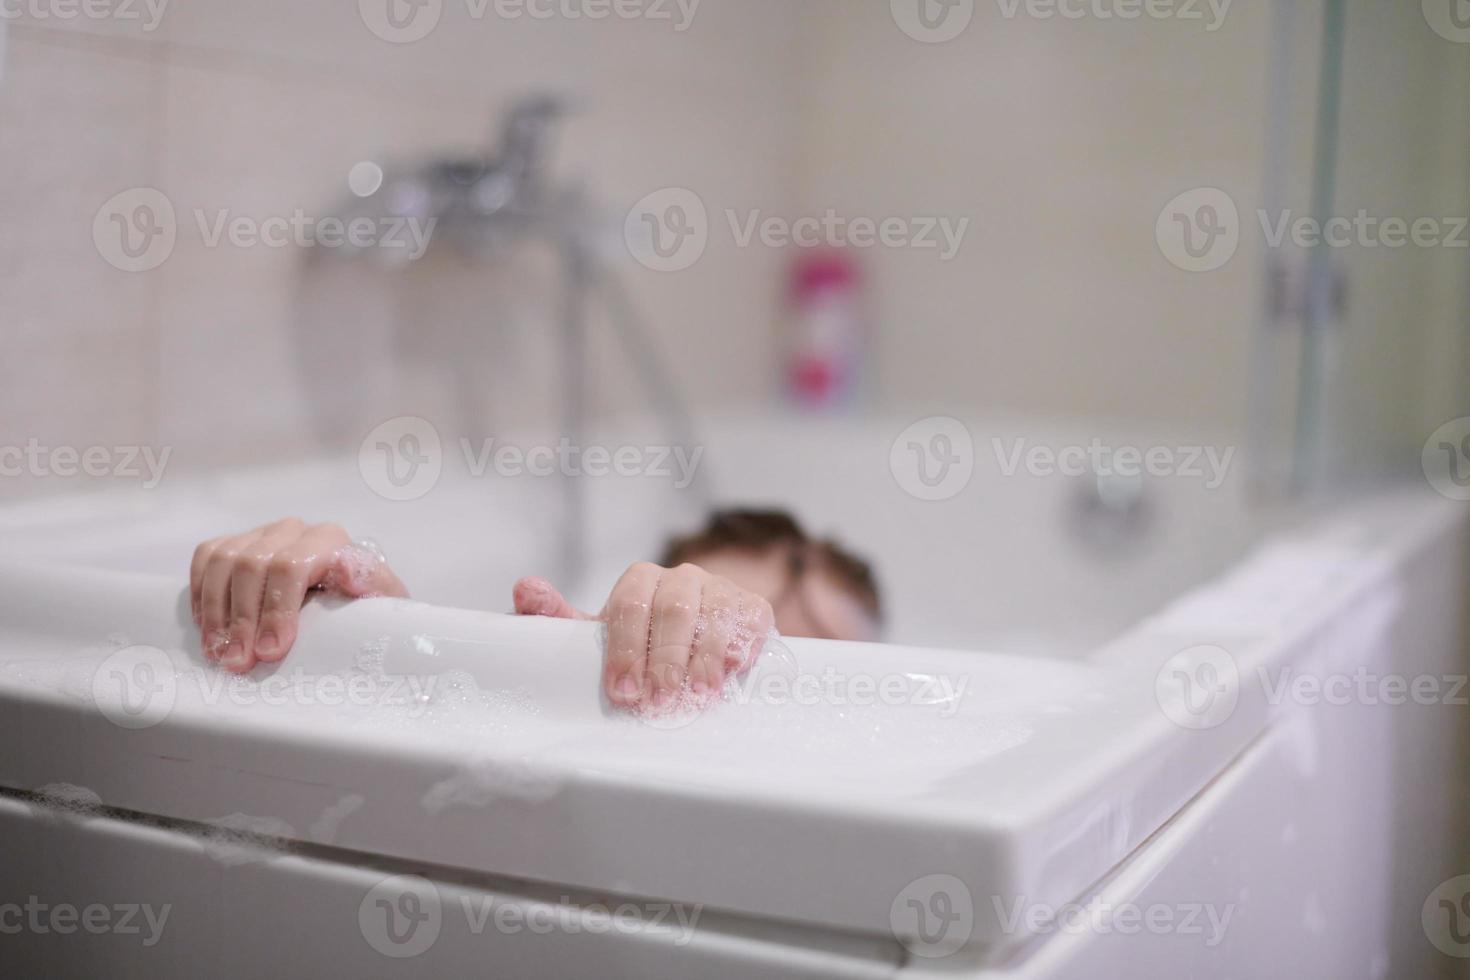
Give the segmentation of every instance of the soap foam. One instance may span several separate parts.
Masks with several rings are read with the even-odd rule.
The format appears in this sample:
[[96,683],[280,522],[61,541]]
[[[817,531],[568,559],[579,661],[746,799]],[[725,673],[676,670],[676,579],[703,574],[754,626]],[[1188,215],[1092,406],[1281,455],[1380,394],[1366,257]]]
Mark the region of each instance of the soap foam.
[[323,580],[323,587],[330,591],[335,591],[358,597],[368,597],[376,594],[370,587],[380,566],[386,564],[386,556],[372,540],[364,539],[342,547],[334,553],[332,566]]
[[[725,661],[726,673],[722,687],[716,691],[695,692],[687,672],[670,702],[664,705],[655,705],[647,698],[634,707],[633,713],[642,722],[657,729],[670,730],[682,728],[692,723],[719,702],[746,702],[753,685],[758,687],[761,679],[774,673],[795,675],[797,669],[795,657],[774,629],[769,632],[750,669],[746,670],[754,644],[749,629],[740,627],[734,630]],[[707,626],[702,613],[695,627]],[[732,618],[726,610],[717,610],[716,615]]]
[[237,812],[222,817],[206,820],[207,828],[192,833],[207,857],[226,867],[236,867],[244,864],[269,862],[289,853],[291,840],[295,835],[293,826],[275,817],[249,815]]
[[308,836],[311,840],[328,845],[334,841],[342,823],[365,804],[365,799],[361,794],[352,793],[342,797],[335,803],[327,807],[308,829]]
[[420,805],[427,813],[436,814],[455,806],[483,808],[498,800],[508,800],[526,803],[540,803],[556,795],[560,788],[559,781],[536,768],[528,758],[502,759],[484,757],[470,762],[445,779],[434,784],[421,798]]
[[102,815],[103,805],[101,798],[97,793],[83,786],[64,782],[52,782],[33,790],[35,798],[30,805],[34,815],[40,818],[68,822],[84,822]]

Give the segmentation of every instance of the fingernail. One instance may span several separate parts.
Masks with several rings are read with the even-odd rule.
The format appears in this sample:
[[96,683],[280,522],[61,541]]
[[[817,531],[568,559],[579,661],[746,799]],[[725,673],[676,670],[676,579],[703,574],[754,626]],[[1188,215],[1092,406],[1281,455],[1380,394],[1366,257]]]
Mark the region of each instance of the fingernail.
[[227,649],[229,645],[229,634],[223,630],[212,630],[204,637],[202,645],[206,656],[212,659],[218,659]]
[[618,682],[616,686],[616,692],[620,698],[626,701],[636,700],[639,694],[639,686],[637,680],[631,675],[624,675]]
[[672,699],[670,692],[666,689],[660,689],[655,694],[653,700],[654,707],[663,708],[668,706]]
[[257,655],[263,658],[273,656],[277,651],[279,644],[279,639],[275,633],[270,631],[266,631],[259,635],[256,641],[256,649]]
[[230,651],[221,660],[221,665],[225,668],[232,671],[243,671],[250,662],[250,653],[235,643]]
[[709,686],[702,680],[698,680],[693,682],[691,690],[695,696],[702,697],[709,692]]

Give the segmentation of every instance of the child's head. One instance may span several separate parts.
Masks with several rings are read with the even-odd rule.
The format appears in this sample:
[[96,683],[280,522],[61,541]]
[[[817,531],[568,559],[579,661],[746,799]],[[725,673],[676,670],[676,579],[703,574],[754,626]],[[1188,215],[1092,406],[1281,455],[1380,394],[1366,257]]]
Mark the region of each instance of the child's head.
[[878,588],[870,566],[831,539],[817,540],[809,537],[794,518],[786,512],[773,510],[723,510],[714,512],[703,530],[669,541],[660,564],[672,567],[688,561],[734,582],[737,586],[765,597],[774,608],[777,630],[785,635],[851,640],[876,640],[882,616]]

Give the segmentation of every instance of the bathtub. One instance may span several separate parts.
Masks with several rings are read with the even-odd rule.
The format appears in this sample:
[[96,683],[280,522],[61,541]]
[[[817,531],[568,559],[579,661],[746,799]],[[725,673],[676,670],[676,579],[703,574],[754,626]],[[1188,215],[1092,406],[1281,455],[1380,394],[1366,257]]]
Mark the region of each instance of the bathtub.
[[[1470,887],[1461,850],[1465,645],[1466,508],[1419,484],[1388,487],[1308,513],[1253,502],[1236,470],[1217,483],[1177,473],[1129,481],[1126,514],[1098,507],[1098,479],[1007,465],[1017,445],[1185,447],[1201,439],[1024,420],[969,420],[972,474],[941,500],[902,471],[908,419],[848,421],[725,419],[705,425],[697,489],[659,472],[584,478],[588,562],[569,590],[594,609],[620,569],[696,523],[705,500],[782,504],[876,560],[885,599],[885,643],[783,639],[728,701],[703,716],[642,721],[612,713],[597,695],[600,655],[595,624],[504,616],[513,580],[554,569],[561,478],[473,470],[482,439],[443,439],[437,478],[412,499],[387,499],[364,454],[45,497],[0,512],[0,963],[9,975],[193,976],[326,975],[973,977],[1220,976],[1449,977],[1465,952],[1455,908]],[[287,514],[339,522],[383,548],[415,598],[309,603],[297,647],[279,668],[234,681],[202,665],[182,589],[195,542]],[[649,448],[657,437],[633,422],[591,436],[588,445]],[[497,443],[554,445],[544,434],[522,433]]]

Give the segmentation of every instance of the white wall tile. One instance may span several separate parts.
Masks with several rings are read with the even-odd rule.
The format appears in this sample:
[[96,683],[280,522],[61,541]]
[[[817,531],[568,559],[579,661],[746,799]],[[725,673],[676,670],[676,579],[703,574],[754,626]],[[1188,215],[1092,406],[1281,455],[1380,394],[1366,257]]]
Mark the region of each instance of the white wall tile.
[[[10,30],[6,79],[0,86],[0,342],[5,346],[0,362],[0,441],[9,446],[34,438],[49,444],[138,443],[154,439],[149,320],[155,293],[148,275],[122,272],[105,262],[93,238],[93,219],[100,206],[118,191],[152,182],[151,149],[157,70],[150,58],[121,55],[112,49],[18,28]],[[56,481],[3,480],[3,493],[46,492]]]

